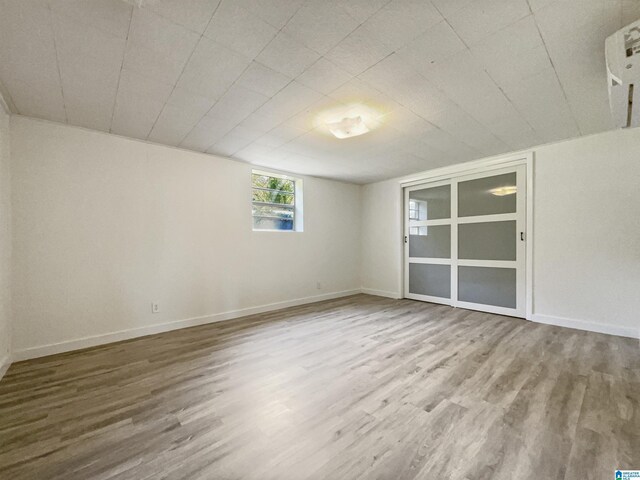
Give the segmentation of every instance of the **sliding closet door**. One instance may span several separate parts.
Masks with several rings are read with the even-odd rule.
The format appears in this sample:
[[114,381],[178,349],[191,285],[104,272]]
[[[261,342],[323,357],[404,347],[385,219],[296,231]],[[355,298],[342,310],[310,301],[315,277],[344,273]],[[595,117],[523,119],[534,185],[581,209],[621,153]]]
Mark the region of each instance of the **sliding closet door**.
[[456,214],[457,246],[453,271],[456,306],[521,317],[525,317],[525,201],[526,195],[525,166],[458,178],[454,180],[457,196]]
[[495,313],[525,317],[525,243],[526,167],[519,166],[454,178],[449,180],[405,188],[405,297]]
[[439,303],[451,304],[451,285],[452,277],[451,244],[452,226],[451,209],[452,203],[451,182],[447,181],[405,189],[405,296],[409,298]]

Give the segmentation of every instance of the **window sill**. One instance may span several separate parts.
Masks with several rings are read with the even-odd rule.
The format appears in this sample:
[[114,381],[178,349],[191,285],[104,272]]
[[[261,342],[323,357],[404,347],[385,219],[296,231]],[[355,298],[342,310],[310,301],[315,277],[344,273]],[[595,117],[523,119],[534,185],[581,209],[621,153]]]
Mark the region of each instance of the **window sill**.
[[253,232],[257,232],[278,233],[303,233],[303,231],[301,230],[289,230],[269,229],[252,229]]

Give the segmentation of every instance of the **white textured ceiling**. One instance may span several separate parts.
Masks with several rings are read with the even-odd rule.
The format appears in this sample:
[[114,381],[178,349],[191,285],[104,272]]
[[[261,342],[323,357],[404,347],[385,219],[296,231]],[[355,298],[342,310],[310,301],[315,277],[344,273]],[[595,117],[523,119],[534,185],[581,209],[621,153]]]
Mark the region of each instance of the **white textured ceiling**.
[[[610,129],[604,58],[604,38],[640,16],[640,0],[147,0],[140,9],[122,0],[0,0],[0,87],[13,112],[180,147],[232,157],[263,166],[363,183]],[[383,126],[363,136],[339,141],[314,128],[314,119],[321,110],[352,102],[374,103],[384,115]]]

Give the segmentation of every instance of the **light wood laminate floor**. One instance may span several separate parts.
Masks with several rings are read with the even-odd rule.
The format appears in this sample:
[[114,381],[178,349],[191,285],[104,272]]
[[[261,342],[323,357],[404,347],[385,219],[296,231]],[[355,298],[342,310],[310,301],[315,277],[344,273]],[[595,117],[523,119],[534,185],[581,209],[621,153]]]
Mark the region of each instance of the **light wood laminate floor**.
[[537,324],[522,320],[425,303],[361,295],[167,333],[12,365],[0,385],[0,479],[137,479],[469,479],[611,479],[615,468],[640,468],[640,359],[638,341]]

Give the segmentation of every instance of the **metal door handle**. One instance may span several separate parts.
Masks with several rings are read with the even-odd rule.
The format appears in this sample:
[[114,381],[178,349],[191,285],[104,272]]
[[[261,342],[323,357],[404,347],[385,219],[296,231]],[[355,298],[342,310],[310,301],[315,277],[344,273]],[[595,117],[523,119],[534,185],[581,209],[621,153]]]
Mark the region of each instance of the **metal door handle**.
[[524,234],[524,232],[520,232],[520,235],[521,241],[525,241]]

